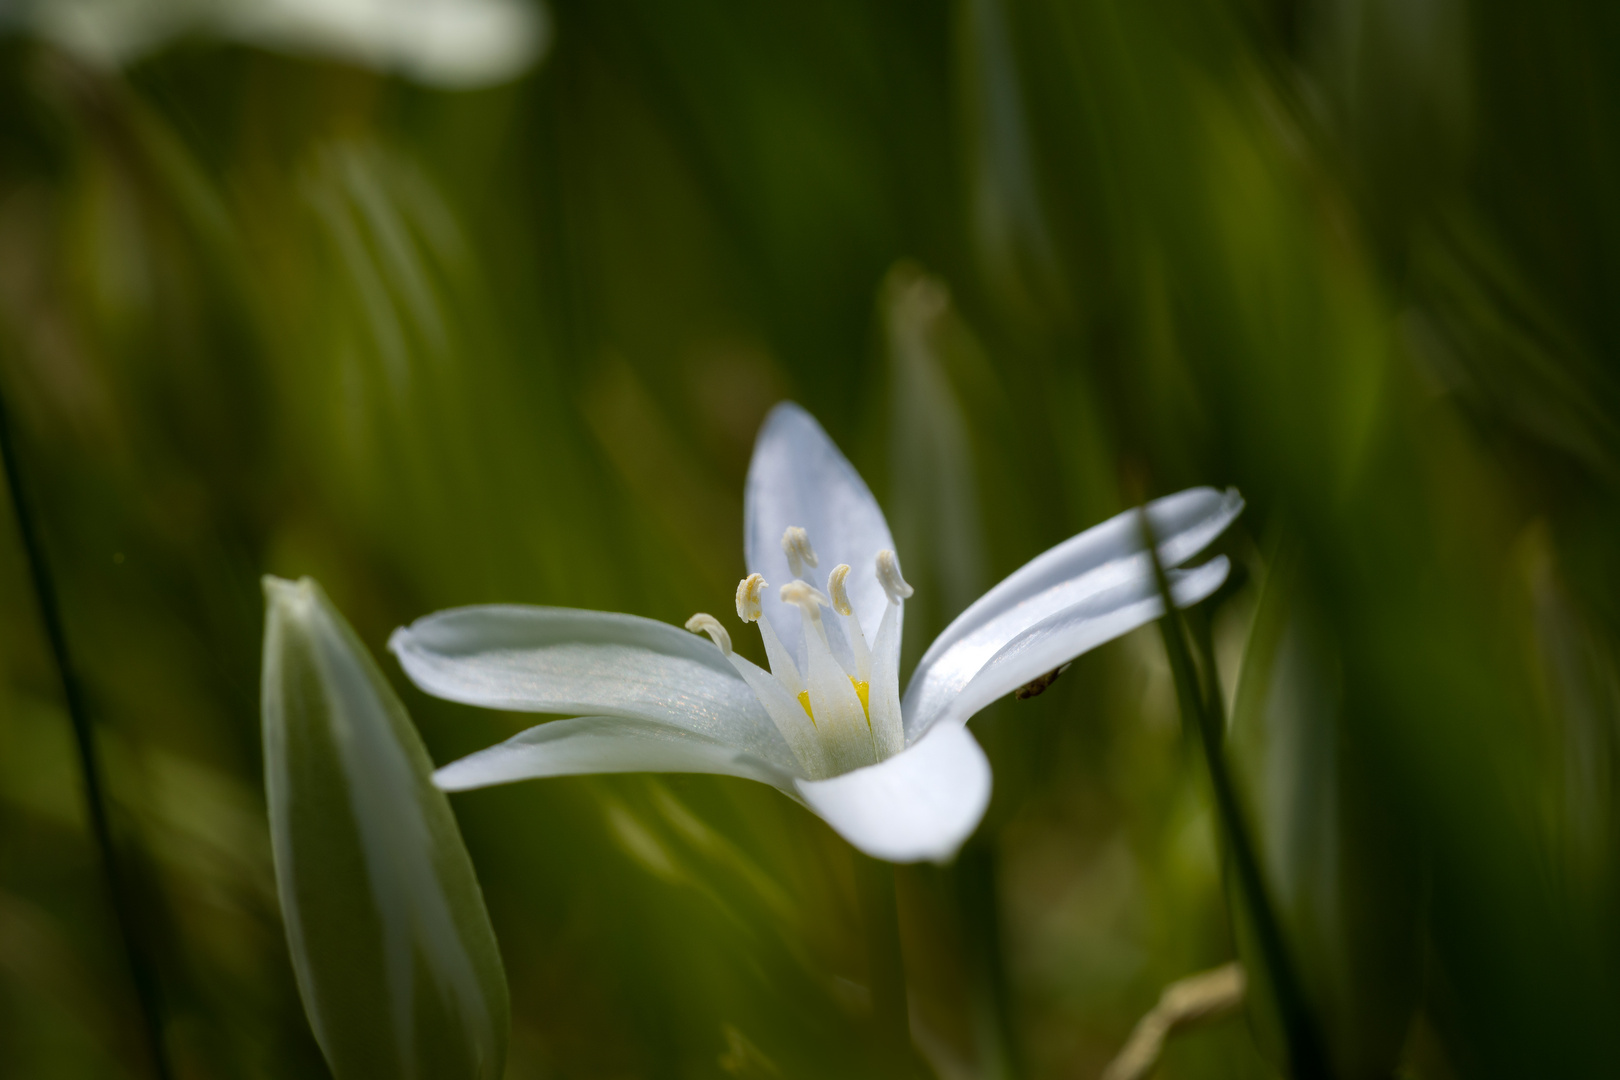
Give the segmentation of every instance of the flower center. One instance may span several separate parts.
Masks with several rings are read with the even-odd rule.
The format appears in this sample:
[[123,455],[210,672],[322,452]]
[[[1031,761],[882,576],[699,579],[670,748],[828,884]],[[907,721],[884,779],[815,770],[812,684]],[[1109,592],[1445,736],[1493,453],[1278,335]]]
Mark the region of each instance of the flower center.
[[[903,748],[898,689],[899,614],[904,598],[913,592],[901,576],[893,551],[878,552],[872,569],[889,602],[874,644],[870,645],[845,587],[852,567],[842,563],[831,570],[823,593],[804,578],[819,562],[805,528],[788,527],[781,542],[794,579],[777,590],[781,601],[798,609],[803,631],[799,656],[791,654],[764,613],[761,600],[768,583],[757,572],[740,581],[735,597],[738,617],[758,625],[769,662],[769,673],[733,653],[729,634],[714,617],[699,613],[686,622],[687,630],[708,633],[748,683],[788,743],[809,779],[831,776],[883,760]],[[835,618],[827,619],[822,609],[830,609]]]

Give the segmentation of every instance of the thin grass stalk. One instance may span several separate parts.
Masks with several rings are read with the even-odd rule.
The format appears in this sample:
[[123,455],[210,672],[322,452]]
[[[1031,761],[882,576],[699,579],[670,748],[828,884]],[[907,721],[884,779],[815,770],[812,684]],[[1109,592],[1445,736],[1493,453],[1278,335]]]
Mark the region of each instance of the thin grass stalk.
[[24,487],[4,395],[0,393],[0,455],[11,502],[46,636],[57,671],[74,737],[89,822],[139,1006],[143,1031],[155,1075],[161,1080],[169,1080],[172,1075],[163,1035],[163,1010],[154,967],[141,945],[133,895],[120,863],[112,835],[103,778],[88,707],[69,650],[56,589]]
[[898,1077],[912,1076],[912,1038],[910,1029],[905,970],[900,936],[894,865],[852,851],[865,932],[874,1032],[874,1049],[880,1075]]
[[1331,1080],[1333,1074],[1320,1034],[1307,1002],[1270,899],[1224,753],[1224,712],[1210,634],[1202,634],[1205,678],[1201,681],[1188,643],[1185,623],[1173,600],[1168,577],[1159,559],[1156,540],[1145,510],[1138,515],[1165,613],[1159,623],[1184,722],[1196,730],[1208,771],[1223,839],[1253,928],[1256,944],[1274,993],[1285,1042],[1290,1076],[1297,1080]]

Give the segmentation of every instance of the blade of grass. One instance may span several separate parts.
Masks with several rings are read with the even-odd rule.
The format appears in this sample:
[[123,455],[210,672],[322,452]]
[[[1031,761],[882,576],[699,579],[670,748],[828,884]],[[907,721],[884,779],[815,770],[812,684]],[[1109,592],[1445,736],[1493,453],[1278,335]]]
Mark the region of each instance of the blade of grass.
[[141,945],[132,891],[121,867],[112,835],[102,775],[89,712],[69,651],[56,590],[24,488],[4,397],[0,394],[0,457],[40,614],[60,682],[75,741],[88,818],[140,1008],[143,1029],[155,1075],[161,1080],[172,1077],[163,1037],[163,1014],[154,967]]
[[1156,584],[1165,608],[1160,627],[1184,722],[1196,730],[1205,759],[1223,837],[1254,931],[1257,947],[1270,979],[1285,1040],[1290,1075],[1297,1080],[1329,1080],[1333,1074],[1318,1029],[1306,1001],[1262,877],[1258,861],[1226,761],[1224,746],[1224,712],[1210,634],[1198,635],[1203,644],[1204,680],[1200,680],[1181,613],[1174,603],[1167,574],[1159,560],[1156,540],[1145,510],[1138,513],[1144,542],[1152,562]]

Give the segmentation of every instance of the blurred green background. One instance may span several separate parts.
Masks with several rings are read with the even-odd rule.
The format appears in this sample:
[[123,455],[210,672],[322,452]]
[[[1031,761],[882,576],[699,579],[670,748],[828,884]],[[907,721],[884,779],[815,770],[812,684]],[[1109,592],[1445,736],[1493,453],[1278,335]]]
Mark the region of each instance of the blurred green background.
[[[878,493],[912,582],[908,660],[980,590],[1051,544],[1139,500],[1194,484],[1238,485],[1250,508],[1224,547],[1241,569],[1207,614],[1233,719],[1229,743],[1275,905],[1339,1077],[1610,1076],[1620,1073],[1620,573],[1612,566],[1620,509],[1620,8],[1595,0],[977,0],[750,4],[735,0],[385,3],[247,5],[63,0],[0,8],[0,383],[100,735],[119,841],[137,871],[140,929],[155,957],[179,1076],[324,1076],[293,982],[272,881],[258,749],[259,574],[315,575],[385,665],[439,763],[518,731],[527,721],[427,700],[382,652],[390,628],[445,605],[510,600],[626,611],[670,621],[726,608],[741,572],[741,487],[755,428],[772,402],[790,396],[813,411]],[[511,1077],[863,1076],[867,975],[848,849],[820,822],[767,787],[709,776],[541,781],[455,797],[512,982]],[[939,1077],[1095,1077],[1167,983],[1238,956],[1203,763],[1182,732],[1159,635],[1151,627],[1087,656],[1039,699],[1002,702],[973,723],[996,769],[992,812],[955,866],[902,869],[899,899],[917,1042]],[[146,1077],[138,1016],[88,832],[68,721],[10,509],[0,530],[0,1072],[9,1077]],[[1162,1076],[1276,1076],[1275,1030],[1259,1007],[1173,1041]]]

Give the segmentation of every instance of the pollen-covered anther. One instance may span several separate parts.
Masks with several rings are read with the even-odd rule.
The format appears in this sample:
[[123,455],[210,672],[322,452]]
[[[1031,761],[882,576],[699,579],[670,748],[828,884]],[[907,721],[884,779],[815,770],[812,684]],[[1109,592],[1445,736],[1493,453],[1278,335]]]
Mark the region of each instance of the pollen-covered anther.
[[878,579],[891,603],[897,604],[902,600],[913,595],[914,590],[902,577],[898,560],[894,550],[881,550],[876,557],[876,572]]
[[753,573],[740,581],[736,595],[736,609],[739,617],[745,622],[757,622],[762,616],[761,595],[763,589],[768,588],[768,584],[760,573]]
[[838,614],[848,616],[853,615],[853,610],[848,598],[845,581],[852,568],[847,564],[838,564],[829,575],[827,585],[827,591],[831,599],[831,605]]
[[733,651],[731,640],[728,632],[716,618],[706,613],[697,613],[690,617],[684,625],[687,630],[694,633],[707,633],[724,655],[730,656]]
[[798,579],[807,579],[807,568],[814,568],[818,566],[818,559],[812,547],[806,530],[799,526],[789,526],[785,531],[782,538],[782,547],[794,577]]
[[780,587],[779,596],[783,602],[797,606],[808,617],[819,617],[818,607],[831,606],[831,602],[827,596],[812,586],[802,581],[795,581]]

